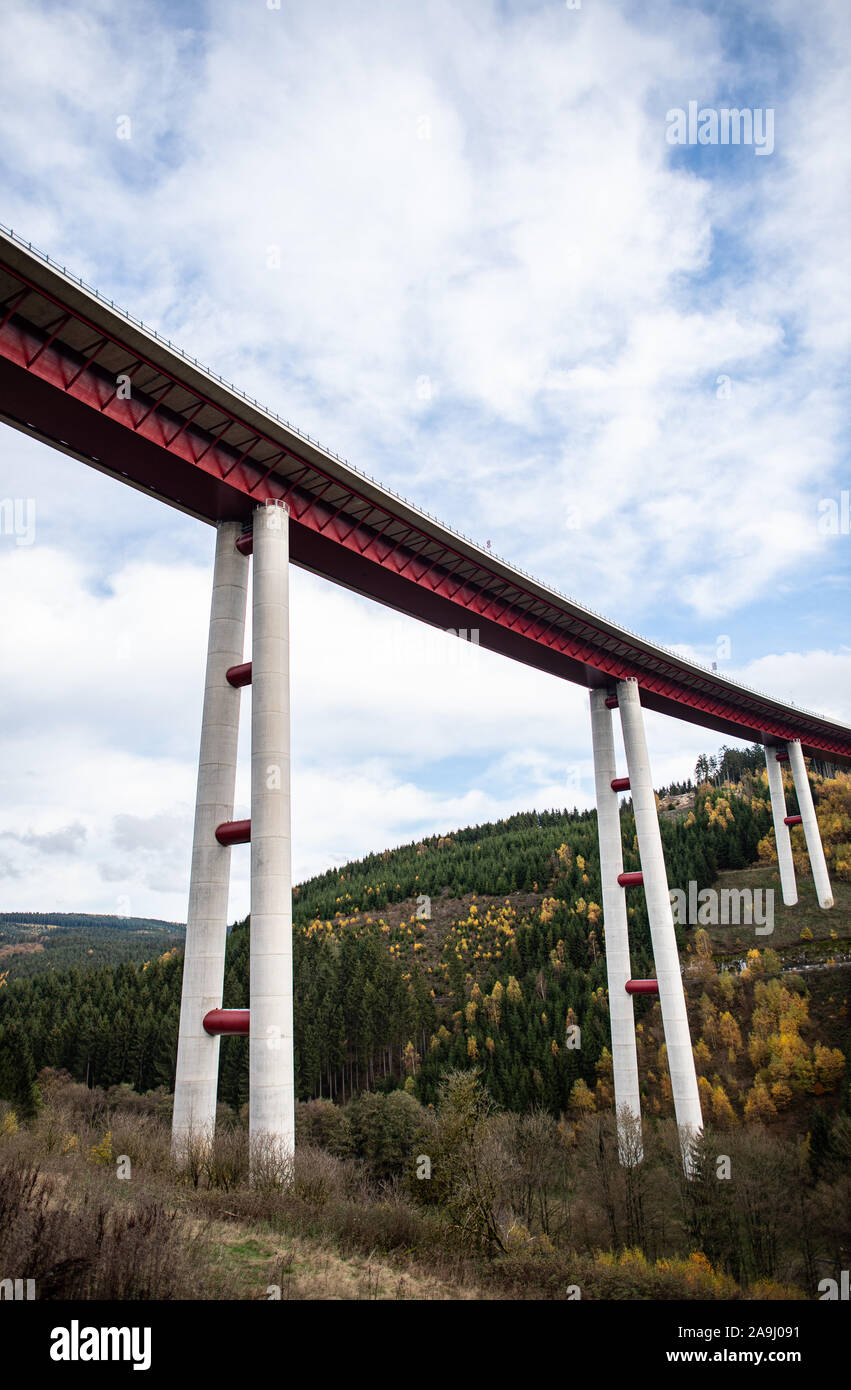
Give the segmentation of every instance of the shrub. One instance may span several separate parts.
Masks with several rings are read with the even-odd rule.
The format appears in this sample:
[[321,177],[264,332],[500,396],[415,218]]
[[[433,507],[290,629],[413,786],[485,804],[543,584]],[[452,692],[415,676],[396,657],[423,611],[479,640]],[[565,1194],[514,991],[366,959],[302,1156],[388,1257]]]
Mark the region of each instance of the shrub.
[[410,1190],[423,1204],[440,1206],[458,1236],[489,1253],[505,1249],[502,1231],[503,1218],[511,1218],[505,1179],[510,1164],[500,1137],[500,1125],[493,1120],[491,1103],[476,1071],[456,1071],[445,1074],[440,1085],[437,1113],[426,1112],[417,1144],[431,1160],[431,1177],[427,1180],[410,1179]]
[[201,1169],[209,1187],[229,1192],[243,1183],[248,1176],[249,1141],[246,1132],[242,1129],[217,1126],[212,1142],[204,1146],[201,1161]]
[[415,1153],[415,1139],[422,1122],[422,1107],[416,1099],[403,1090],[384,1094],[372,1092],[363,1094],[350,1103],[347,1114],[351,1151],[366,1161],[371,1172],[378,1177],[402,1176],[408,1169]]
[[326,1099],[313,1099],[306,1102],[296,1102],[296,1147],[305,1144],[320,1145],[339,1157],[344,1157],[351,1152],[351,1139],[348,1119],[341,1107]]
[[293,1175],[292,1194],[309,1207],[316,1209],[322,1208],[333,1196],[342,1196],[345,1184],[342,1162],[325,1149],[315,1145],[296,1146]]
[[37,1166],[4,1166],[0,1168],[0,1267],[14,1271],[14,1278],[34,1278],[39,1299],[167,1299],[199,1296],[203,1286],[192,1270],[194,1240],[179,1213],[151,1200],[126,1204],[87,1192],[70,1204],[64,1192],[61,1202],[55,1183],[41,1173]]

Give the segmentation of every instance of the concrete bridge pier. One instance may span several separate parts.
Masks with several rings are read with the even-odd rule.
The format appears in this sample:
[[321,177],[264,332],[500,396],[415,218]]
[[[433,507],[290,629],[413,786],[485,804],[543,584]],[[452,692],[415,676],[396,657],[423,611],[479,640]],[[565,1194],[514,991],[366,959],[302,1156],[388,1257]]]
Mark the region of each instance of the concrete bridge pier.
[[800,740],[789,740],[786,745],[797,796],[818,902],[823,909],[829,909],[835,906],[822,842]]
[[673,1098],[686,1172],[691,1172],[690,1147],[702,1128],[702,1116],[665,863],[646,740],[638,683],[634,678],[617,683],[617,692],[641,864],[641,872],[648,912]]
[[253,624],[252,649],[250,1014],[249,1055],[249,1134],[252,1174],[271,1163],[277,1170],[292,1159],[295,1142],[290,781],[289,619],[289,511],[283,502],[268,502],[255,509],[253,527]]
[[[178,1160],[186,1160],[191,1137],[209,1145],[215,1128],[220,1036],[233,1033],[249,1035],[249,1135],[251,1177],[285,1174],[294,1154],[294,1073],[290,795],[289,601],[289,510],[283,502],[268,501],[255,508],[252,534],[243,537],[239,523],[220,523],[218,529],[203,715],[173,1121],[173,1150]],[[251,842],[250,1010],[222,1010],[231,846]],[[251,820],[233,822],[240,689],[251,683]],[[243,662],[248,565],[247,554],[253,554],[252,662]]]
[[623,860],[619,802],[620,791],[628,788],[617,785],[612,713],[607,703],[607,690],[597,688],[590,691],[591,718],[605,937],[615,1097],[620,1163],[627,1167],[642,1159],[640,1100],[633,999],[627,988],[631,973],[626,896],[626,890],[618,880],[623,873]]
[[231,852],[216,839],[216,827],[232,819],[237,758],[240,693],[225,677],[228,669],[242,662],[249,561],[235,548],[241,525],[228,521],[218,525],[217,532],[201,734],[176,1073],[172,1141],[175,1158],[184,1160],[191,1136],[209,1144],[214,1132],[219,1058],[219,1037],[208,1034],[202,1023],[207,1012],[221,1006],[224,974]]
[[784,904],[788,906],[796,905],[798,899],[782,773],[776,746],[765,744],[765,756],[782,894]]

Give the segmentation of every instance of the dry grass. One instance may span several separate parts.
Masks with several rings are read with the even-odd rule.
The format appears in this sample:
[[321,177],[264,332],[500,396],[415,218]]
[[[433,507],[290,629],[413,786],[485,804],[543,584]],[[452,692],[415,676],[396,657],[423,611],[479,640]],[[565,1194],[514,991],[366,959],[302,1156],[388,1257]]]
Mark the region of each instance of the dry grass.
[[437,1272],[419,1269],[414,1263],[407,1267],[377,1254],[342,1253],[331,1240],[291,1234],[280,1240],[267,1235],[249,1235],[241,1224],[218,1222],[209,1227],[219,1260],[229,1279],[239,1287],[239,1296],[246,1299],[317,1300],[457,1300],[480,1299],[486,1296],[480,1284],[448,1278]]
[[0,1166],[0,1258],[3,1268],[13,1271],[13,1278],[33,1279],[39,1299],[174,1299],[198,1297],[198,1279],[195,1270],[196,1239],[189,1232],[181,1212],[146,1194],[127,1202],[116,1201],[110,1192],[87,1185],[79,1191],[42,1173],[37,1166]]
[[[671,1123],[646,1128],[646,1160],[632,1177],[617,1164],[611,1115],[597,1115],[577,1127],[559,1126],[548,1116],[475,1113],[475,1153],[458,1155],[458,1136],[474,1133],[453,1114],[431,1116],[429,1141],[435,1167],[431,1184],[377,1177],[367,1161],[335,1155],[316,1143],[300,1142],[292,1169],[270,1169],[262,1183],[248,1182],[248,1136],[240,1125],[224,1125],[188,1173],[173,1166],[167,1120],[131,1097],[93,1098],[81,1088],[56,1082],[39,1117],[29,1126],[0,1125],[0,1269],[7,1278],[36,1278],[39,1298],[240,1299],[419,1300],[565,1298],[568,1285],[581,1284],[583,1298],[742,1298],[760,1281],[798,1294],[813,1286],[817,1266],[846,1268],[849,1243],[847,1192],[832,1169],[805,1192],[801,1155],[764,1131],[725,1132],[722,1151],[733,1154],[734,1184],[683,1185]],[[840,1169],[851,1143],[851,1122],[838,1132]],[[479,1239],[472,1239],[469,1213],[481,1216]],[[805,1246],[813,1251],[809,1267],[802,1260]],[[499,1241],[483,1239],[492,1228]]]

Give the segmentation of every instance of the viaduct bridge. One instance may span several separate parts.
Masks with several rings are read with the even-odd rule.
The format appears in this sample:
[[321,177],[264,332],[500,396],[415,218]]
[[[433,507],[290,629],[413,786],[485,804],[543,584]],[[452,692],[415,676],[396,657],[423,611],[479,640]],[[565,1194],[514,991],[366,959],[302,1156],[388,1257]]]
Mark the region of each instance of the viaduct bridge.
[[[210,1136],[215,1122],[219,1037],[226,1032],[248,1033],[250,1050],[250,1139],[291,1155],[294,1145],[290,824],[289,567],[292,563],[442,630],[478,629],[480,646],[588,688],[594,756],[616,1104],[625,1136],[628,1115],[641,1124],[632,998],[636,992],[659,993],[677,1118],[684,1144],[701,1128],[701,1112],[642,713],[648,709],[764,745],[784,902],[797,901],[788,826],[802,821],[820,905],[829,909],[833,900],[804,757],[851,766],[851,728],[758,692],[625,630],[498,558],[393,493],[228,384],[6,229],[0,229],[0,420],[216,528],[216,538],[175,1093],[174,1145],[180,1156],[192,1135]],[[221,1010],[231,846],[251,841],[250,1011]],[[635,888],[645,892],[657,975],[653,982],[631,979],[626,897]],[[233,821],[240,689],[252,685],[250,821]],[[628,789],[633,801],[642,871],[623,873],[619,796]],[[787,816],[780,764],[789,762],[802,815]],[[249,564],[253,565],[252,659],[245,661],[244,634]],[[621,718],[627,769],[617,776],[613,730],[613,709]]]

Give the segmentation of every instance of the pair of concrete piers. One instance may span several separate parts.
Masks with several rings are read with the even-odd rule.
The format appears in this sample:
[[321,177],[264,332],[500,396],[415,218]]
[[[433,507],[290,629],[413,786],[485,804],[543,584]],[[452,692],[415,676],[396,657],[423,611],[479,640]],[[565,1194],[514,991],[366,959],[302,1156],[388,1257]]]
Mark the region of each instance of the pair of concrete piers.
[[[803,827],[818,903],[823,910],[835,906],[820,832],[800,741],[789,741],[784,744],[765,743],[765,751],[767,771],[783,901],[788,906],[796,905],[798,899],[790,837],[790,827],[799,824]],[[781,765],[786,762],[790,765],[800,811],[799,815],[787,816]]]
[[[294,1098],[290,782],[289,637],[289,511],[283,503],[268,502],[254,509],[252,533],[243,536],[238,521],[218,525],[202,723],[174,1103],[173,1146],[176,1159],[184,1162],[192,1144],[209,1145],[214,1133],[221,1033],[249,1031],[249,1136],[253,1165],[258,1154],[286,1165],[294,1151]],[[231,846],[250,839],[250,1011],[222,1010]],[[251,684],[251,821],[233,822],[241,687]],[[253,558],[251,664],[243,662],[250,554]]]
[[[619,681],[613,691],[593,689],[590,698],[614,1080],[620,1162],[629,1167],[642,1159],[640,1097],[632,995],[643,992],[659,994],[674,1106],[686,1173],[692,1172],[692,1147],[702,1127],[702,1114],[666,870],[637,680]],[[792,740],[781,746],[766,740],[765,752],[784,903],[791,905],[797,902],[789,825],[803,824],[819,904],[825,909],[834,906],[825,858],[800,742]],[[631,976],[626,889],[644,886],[656,972],[656,981],[634,981]],[[641,866],[641,872],[624,874],[619,804],[620,793],[631,792]],[[789,760],[801,814],[787,816],[780,763]],[[612,712],[615,707],[620,713],[628,777],[617,777]]]
[[[239,522],[222,522],[218,527],[201,737],[174,1106],[173,1145],[176,1158],[184,1161],[193,1142],[209,1144],[214,1134],[221,1034],[249,1036],[249,1140],[252,1153],[290,1162],[294,1153],[294,1096],[289,677],[289,512],[282,502],[267,502],[255,508],[252,533],[243,536]],[[659,995],[675,1111],[687,1172],[692,1144],[703,1124],[669,890],[637,681],[628,679],[590,694],[615,1093],[621,1163],[640,1161],[642,1125],[632,995],[645,992]],[[789,829],[800,818],[787,816],[779,761],[790,761],[820,906],[830,908],[833,899],[800,741],[779,745],[766,739],[766,760],[784,903],[797,902]],[[250,1010],[222,1010],[231,846],[247,841],[251,844]],[[657,978],[638,982],[631,976],[626,889],[644,886]],[[250,821],[233,821],[241,687],[252,684]],[[624,874],[619,807],[620,792],[631,791],[642,871]],[[252,660],[243,662],[249,557],[253,556]],[[612,709],[619,711],[629,777],[617,777]]]

